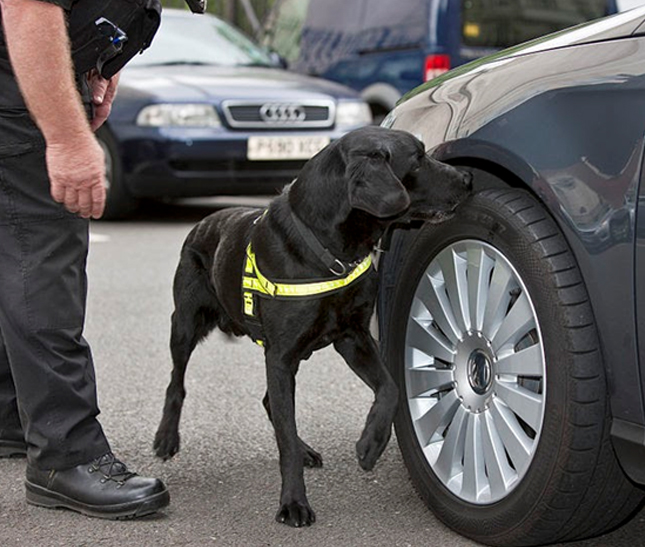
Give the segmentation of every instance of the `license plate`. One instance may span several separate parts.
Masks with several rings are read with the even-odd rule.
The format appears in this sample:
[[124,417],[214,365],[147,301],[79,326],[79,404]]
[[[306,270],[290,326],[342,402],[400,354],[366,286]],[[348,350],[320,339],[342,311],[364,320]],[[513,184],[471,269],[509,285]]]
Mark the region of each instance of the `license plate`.
[[305,160],[310,158],[330,143],[330,138],[322,136],[252,136],[248,138],[247,158],[252,161],[265,160]]

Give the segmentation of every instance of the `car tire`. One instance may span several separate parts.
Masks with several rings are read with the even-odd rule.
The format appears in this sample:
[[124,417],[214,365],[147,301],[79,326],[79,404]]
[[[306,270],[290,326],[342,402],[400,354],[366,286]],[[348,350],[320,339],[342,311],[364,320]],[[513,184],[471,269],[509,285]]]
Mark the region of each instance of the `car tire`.
[[125,185],[123,174],[121,159],[116,142],[108,127],[104,124],[95,133],[98,142],[103,150],[105,156],[106,176],[106,204],[102,219],[105,220],[114,220],[126,217],[134,212],[138,206],[139,201],[131,195]]
[[401,257],[394,289],[386,299],[381,322],[381,345],[387,362],[400,388],[399,410],[395,422],[397,440],[413,484],[431,510],[447,525],[467,537],[489,545],[517,547],[588,538],[613,529],[633,514],[643,499],[643,491],[628,480],[616,460],[609,436],[610,418],[602,355],[589,298],[574,256],[559,228],[540,203],[525,190],[495,189],[479,192],[458,210],[453,218],[398,239],[393,255]]

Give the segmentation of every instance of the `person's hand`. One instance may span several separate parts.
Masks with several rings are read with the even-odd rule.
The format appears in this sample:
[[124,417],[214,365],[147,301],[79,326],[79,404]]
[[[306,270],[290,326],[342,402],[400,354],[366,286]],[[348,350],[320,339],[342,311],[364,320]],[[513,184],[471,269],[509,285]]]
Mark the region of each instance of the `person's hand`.
[[91,128],[94,132],[102,125],[109,116],[114,98],[115,98],[120,74],[118,73],[108,80],[104,78],[95,70],[90,71],[87,77],[92,95],[92,100],[94,107],[94,116],[91,122]]
[[51,188],[51,194],[54,200],[63,204],[70,212],[79,214],[83,218],[99,218],[103,213],[105,205],[105,160],[103,151],[91,132],[87,131],[85,135],[75,136],[64,142],[48,143],[46,151],[46,159]]

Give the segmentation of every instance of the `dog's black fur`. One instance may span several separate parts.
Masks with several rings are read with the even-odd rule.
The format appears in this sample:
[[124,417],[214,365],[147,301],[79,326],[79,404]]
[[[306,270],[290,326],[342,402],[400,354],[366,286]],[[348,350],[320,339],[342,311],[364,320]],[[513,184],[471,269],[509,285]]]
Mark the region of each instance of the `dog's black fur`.
[[[219,211],[202,220],[186,238],[174,282],[175,311],[172,316],[171,351],[174,365],[160,425],[153,444],[157,455],[167,460],[179,451],[179,420],[185,394],[184,377],[187,363],[195,345],[217,326],[226,333],[238,336],[248,334],[243,315],[241,280],[246,247],[251,238],[260,271],[271,280],[328,278],[332,276],[298,232],[291,216],[292,210],[336,257],[348,263],[367,257],[390,224],[403,219],[442,220],[471,192],[470,175],[428,157],[421,142],[408,133],[371,126],[346,134],[307,162],[297,180],[271,202],[264,217],[259,209],[233,208]],[[315,514],[307,502],[302,466],[321,467],[322,457],[297,436],[294,406],[295,377],[301,360],[308,358],[313,351],[332,344],[354,372],[375,392],[375,399],[356,447],[359,464],[364,470],[371,470],[389,441],[397,400],[397,388],[381,359],[369,329],[377,288],[377,276],[373,271],[336,293],[306,300],[282,300],[260,299],[259,306],[266,340],[265,351],[268,390],[263,402],[275,430],[280,456],[282,488],[277,520],[293,526],[305,526],[315,522]]]

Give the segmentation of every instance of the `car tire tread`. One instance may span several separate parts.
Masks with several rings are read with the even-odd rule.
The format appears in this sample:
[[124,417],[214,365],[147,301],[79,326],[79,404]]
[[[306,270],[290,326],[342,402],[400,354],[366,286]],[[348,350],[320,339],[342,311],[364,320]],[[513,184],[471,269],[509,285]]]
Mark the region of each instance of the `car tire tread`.
[[[479,212],[491,211],[494,217],[505,223],[504,229],[520,234],[528,250],[526,269],[536,268],[546,274],[534,278],[534,290],[543,299],[548,292],[564,333],[561,338],[568,376],[565,388],[568,409],[563,417],[566,424],[559,440],[562,446],[545,450],[538,449],[542,454],[554,449],[549,488],[543,491],[536,503],[526,503],[531,514],[514,513],[512,508],[503,516],[516,515],[505,522],[499,511],[490,513],[490,521],[475,515],[478,509],[471,506],[460,512],[454,499],[439,500],[435,484],[422,475],[427,472],[419,465],[418,455],[411,455],[407,445],[401,445],[403,454],[415,487],[421,496],[448,525],[476,540],[492,545],[519,547],[591,537],[618,526],[634,511],[643,498],[643,492],[629,481],[618,464],[609,437],[610,420],[601,350],[589,297],[573,254],[555,222],[537,200],[526,191],[515,189],[494,189],[481,192],[473,199]],[[431,238],[422,231],[397,240],[399,246],[410,242],[402,256],[395,290],[390,292],[390,302],[384,303],[386,319],[395,324],[392,302],[401,302],[406,289],[400,288],[411,280],[401,281],[405,271],[419,263]],[[397,436],[400,444],[410,433],[399,414],[397,421]],[[390,354],[396,344],[386,334],[384,344],[386,359],[392,363]],[[430,228],[429,235],[438,229],[439,237],[448,233],[439,226]],[[554,423],[544,425],[553,429]]]

